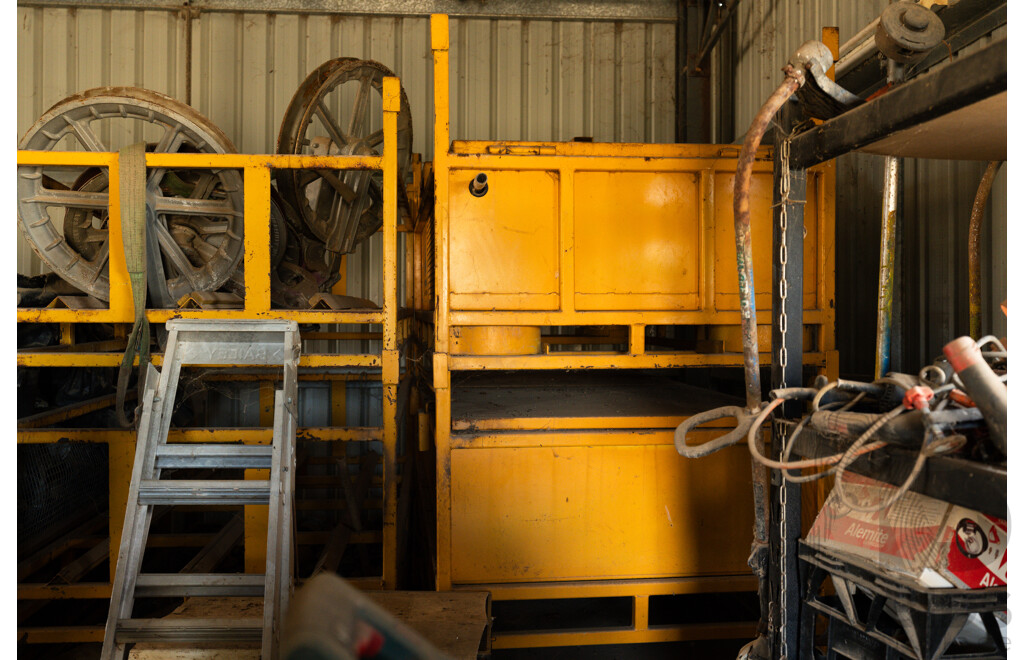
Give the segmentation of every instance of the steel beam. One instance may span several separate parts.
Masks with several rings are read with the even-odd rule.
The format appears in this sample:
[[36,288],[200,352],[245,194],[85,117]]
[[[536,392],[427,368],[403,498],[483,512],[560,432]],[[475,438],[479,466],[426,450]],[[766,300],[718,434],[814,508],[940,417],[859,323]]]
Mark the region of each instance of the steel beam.
[[[577,0],[559,3],[538,3],[527,0],[492,0],[468,3],[463,0],[192,0],[192,11],[206,12],[285,13],[413,17],[426,17],[432,14],[446,14],[452,17],[489,18],[525,18],[535,20],[638,21],[649,22],[673,22],[676,16],[674,0]],[[51,8],[55,7],[159,10],[181,12],[182,3],[141,0],[21,0],[18,6]]]
[[869,145],[895,133],[947,114],[1006,91],[1007,87],[1007,46],[1005,38],[978,52],[963,56],[941,69],[924,74],[867,103],[846,112],[793,138],[791,153],[791,166],[795,169],[805,169]]

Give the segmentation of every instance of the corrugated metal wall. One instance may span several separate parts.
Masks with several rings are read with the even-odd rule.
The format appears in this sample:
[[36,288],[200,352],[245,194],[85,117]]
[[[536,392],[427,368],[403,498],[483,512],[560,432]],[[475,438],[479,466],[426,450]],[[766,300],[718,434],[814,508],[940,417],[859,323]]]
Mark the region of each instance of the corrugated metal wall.
[[[294,91],[307,74],[326,60],[341,56],[378,60],[399,74],[412,107],[414,150],[432,159],[432,61],[429,46],[429,18],[419,17],[286,13],[201,12],[193,18],[191,57],[186,50],[186,19],[181,11],[43,7],[26,3],[18,9],[18,133],[21,137],[42,112],[71,93],[102,85],[143,86],[189,102],[222,129],[242,152],[262,153],[274,151],[280,120]],[[674,136],[675,24],[652,13],[651,20],[592,21],[453,18],[451,22],[451,136],[461,139],[562,140],[585,135],[600,141],[671,142]],[[349,262],[349,282],[376,281],[380,272],[379,245],[370,243]],[[19,272],[40,273],[40,265],[24,240],[19,247]],[[369,287],[359,295],[380,301],[380,291]],[[191,62],[192,94],[187,93],[185,71]],[[651,12],[665,8],[652,3]]]
[[[894,368],[915,372],[941,353],[941,347],[949,340],[968,333],[967,262],[966,240],[970,209],[985,163],[905,159],[901,259],[901,280],[897,281],[896,332],[894,339]],[[851,376],[873,373],[881,208],[882,157],[852,153],[837,159],[837,285],[836,289],[837,331],[841,373]],[[820,38],[821,26],[839,26],[841,43],[858,32],[890,3],[886,0],[851,2],[844,0],[746,0],[738,6],[735,60],[736,135],[742,136],[756,111],[781,80],[781,70],[791,53],[806,40]],[[998,306],[1006,297],[1006,172],[1001,171],[994,185],[983,231],[983,331],[1005,336],[1007,323]],[[969,52],[1005,35],[1005,28],[964,50]]]
[[[328,59],[343,56],[380,61],[400,76],[412,110],[414,151],[433,158],[433,76],[427,16],[304,13],[300,2],[292,12],[197,11],[194,1],[189,54],[188,21],[182,11],[41,6],[27,1],[18,7],[18,133],[19,139],[46,109],[72,93],[104,85],[142,86],[188,102],[223,130],[241,153],[274,152],[281,119],[295,90],[308,73]],[[670,142],[674,139],[675,23],[664,2],[633,6],[630,20],[573,20],[570,14],[580,3],[545,3],[546,14],[560,19],[451,18],[451,136],[460,139],[561,140],[587,135],[599,141]],[[346,260],[350,294],[382,302],[381,238],[377,234]],[[244,388],[234,395],[210,401],[211,423],[252,424],[254,390]],[[347,422],[354,425],[379,425],[382,414],[380,392],[357,384],[349,387]],[[326,387],[306,386],[300,399],[305,411],[329,411],[330,392]],[[18,269],[23,274],[39,274],[44,268],[19,232]],[[379,350],[379,342],[318,343],[309,350]],[[191,90],[187,90],[186,71],[191,66]],[[311,417],[301,424],[327,424]]]
[[[307,73],[328,58],[345,55],[379,60],[401,76],[413,110],[414,150],[431,159],[431,65],[427,17],[248,12],[200,12],[192,21],[192,57],[186,55],[186,21],[180,11],[39,7],[26,3],[18,8],[18,136],[48,107],[73,92],[105,84],[142,85],[187,101],[185,70],[191,61],[191,103],[227,133],[242,152],[266,152],[274,149],[278,123],[292,94]],[[670,142],[674,139],[675,26],[662,3],[651,3],[651,17],[616,21],[482,18],[453,18],[451,26],[452,136],[467,139],[560,140],[586,135],[602,141]],[[902,323],[896,349],[905,356],[904,368],[915,369],[936,354],[945,340],[967,332],[966,259],[962,237],[982,164],[907,160],[905,170]],[[715,88],[732,85],[735,96],[735,134],[741,137],[757,108],[778,82],[780,68],[799,43],[819,35],[821,26],[837,25],[844,40],[877,16],[888,0],[744,0],[736,11],[734,73],[713,71]],[[843,373],[862,374],[872,370],[880,208],[880,157],[851,154],[839,159],[837,199],[837,326]],[[1006,178],[1001,173],[994,186],[984,234],[985,330],[1005,334],[1005,321],[997,306],[1005,297]],[[349,259],[348,277],[363,297],[380,300],[380,245],[373,240]],[[39,263],[23,241],[19,249],[19,272],[39,273]]]

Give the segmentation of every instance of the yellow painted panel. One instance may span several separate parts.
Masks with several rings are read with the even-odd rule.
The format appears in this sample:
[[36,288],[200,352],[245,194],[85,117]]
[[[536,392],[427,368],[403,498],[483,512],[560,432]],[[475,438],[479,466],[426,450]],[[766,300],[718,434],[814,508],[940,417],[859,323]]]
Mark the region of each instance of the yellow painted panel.
[[469,189],[471,180],[478,174],[478,170],[452,170],[450,177],[450,226],[449,235],[451,308],[467,310],[552,310],[558,308],[558,178],[556,173],[544,171],[488,171],[488,193],[481,197],[472,196]]
[[451,453],[451,523],[452,581],[456,583],[516,582],[579,579],[645,578],[745,573],[753,521],[749,458],[746,447],[732,447],[696,462],[679,456],[672,445],[621,446],[454,449]]
[[541,353],[541,328],[536,326],[453,326],[451,348],[452,354],[479,355],[532,355]]
[[694,309],[699,307],[700,261],[699,187],[696,174],[677,172],[578,172],[574,181],[575,306],[580,310],[656,309],[661,310]]
[[[732,191],[735,173],[716,173],[714,182],[715,218],[715,308],[719,310],[739,310],[739,303]],[[757,310],[771,310],[772,280],[772,173],[752,174],[750,197],[751,226],[754,266],[754,281]],[[804,209],[805,222],[804,277],[804,309],[817,307],[817,247],[818,227],[816,186],[818,177],[810,174],[807,184],[807,199]]]

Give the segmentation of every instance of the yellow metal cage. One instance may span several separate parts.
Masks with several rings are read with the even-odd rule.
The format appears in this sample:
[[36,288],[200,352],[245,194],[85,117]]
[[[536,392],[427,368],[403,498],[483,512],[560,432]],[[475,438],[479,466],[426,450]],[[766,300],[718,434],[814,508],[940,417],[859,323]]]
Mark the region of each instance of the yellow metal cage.
[[[302,353],[299,378],[328,378],[342,385],[332,389],[333,405],[344,416],[344,381],[354,374],[309,374],[312,368],[355,367],[370,370],[354,377],[382,381],[383,419],[382,427],[345,427],[299,428],[299,439],[339,442],[383,441],[383,530],[357,533],[358,541],[380,540],[383,547],[382,576],[359,583],[366,588],[395,588],[398,570],[396,535],[399,471],[397,451],[396,411],[399,380],[397,232],[398,199],[397,160],[397,117],[400,107],[399,79],[390,77],[383,81],[383,156],[315,156],[228,154],[146,154],[147,168],[240,168],[244,174],[244,307],[238,310],[147,309],[148,321],[159,324],[173,318],[256,319],[291,319],[303,324],[380,324],[383,350],[365,354]],[[383,172],[383,303],[380,309],[324,310],[271,309],[270,296],[270,190],[272,169],[369,169]],[[75,323],[109,323],[122,338],[135,315],[122,238],[117,153],[17,151],[18,167],[77,166],[107,168],[109,181],[110,301],[106,309],[17,309],[18,323],[60,323],[62,338],[61,346],[18,351],[18,367],[118,367],[122,357],[124,339],[94,345],[74,343]],[[79,408],[49,416],[17,431],[17,443],[102,442],[109,446],[109,567],[113,577],[135,452],[135,430],[126,429],[46,428],[87,411]],[[110,583],[36,584],[21,581],[23,567],[19,566],[18,600],[110,598]],[[270,443],[272,428],[179,429],[171,431],[170,442],[215,442]],[[245,507],[245,570],[261,573],[265,570],[266,507]],[[58,627],[19,629],[21,641],[46,643],[102,641],[103,627]],[[273,381],[261,381],[259,393],[261,410],[272,411]],[[311,333],[302,339],[328,338],[333,333]],[[259,478],[258,470],[247,470],[245,478]],[[152,362],[160,367],[163,356],[154,353]],[[260,423],[269,425],[268,415],[261,412]]]
[[[731,145],[686,145],[449,141],[448,21],[446,16],[432,17],[435,123],[435,331],[433,377],[436,398],[437,502],[437,585],[440,590],[489,588],[495,601],[631,597],[632,624],[606,629],[498,633],[493,648],[678,641],[752,635],[752,623],[651,625],[651,599],[691,593],[753,591],[756,583],[746,564],[753,520],[749,458],[744,447],[731,448],[698,463],[687,463],[673,448],[673,429],[689,415],[722,404],[664,378],[657,370],[697,367],[737,367],[743,364],[732,213],[732,189],[739,148]],[[834,169],[831,163],[809,173],[807,186],[804,273],[805,362],[835,376],[834,297]],[[771,306],[772,158],[768,148],[758,151],[751,190],[758,307]],[[691,346],[651,341],[667,327],[693,327]],[[762,360],[770,362],[770,325],[759,332]],[[645,370],[641,376],[607,370]]]

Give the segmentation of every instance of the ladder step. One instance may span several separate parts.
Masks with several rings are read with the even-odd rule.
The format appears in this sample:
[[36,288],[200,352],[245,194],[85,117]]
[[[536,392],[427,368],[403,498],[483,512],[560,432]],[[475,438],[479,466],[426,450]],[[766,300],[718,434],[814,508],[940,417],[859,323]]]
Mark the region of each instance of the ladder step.
[[231,596],[245,596],[258,597],[264,595],[265,585],[265,576],[261,574],[225,574],[169,573],[167,574],[141,574],[137,577],[135,594],[139,597]]
[[117,620],[116,643],[159,642],[188,643],[223,642],[261,642],[263,628],[263,618],[259,617],[246,619],[123,619]]
[[156,455],[156,468],[264,468],[269,469],[271,465],[273,447],[269,445],[200,444],[166,444],[158,447]]
[[232,505],[269,504],[270,480],[142,480],[139,489],[139,505],[174,505],[187,504]]

